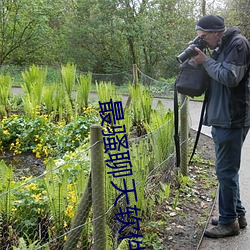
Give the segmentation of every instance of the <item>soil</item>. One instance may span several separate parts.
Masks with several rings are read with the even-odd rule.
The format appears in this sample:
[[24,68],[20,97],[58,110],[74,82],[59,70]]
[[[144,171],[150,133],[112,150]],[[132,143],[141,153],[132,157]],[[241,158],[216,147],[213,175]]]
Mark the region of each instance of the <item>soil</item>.
[[[152,242],[152,247],[146,249],[181,250],[192,250],[199,249],[203,237],[203,233],[205,229],[211,213],[213,209],[217,192],[217,182],[214,165],[215,160],[214,147],[212,139],[205,135],[201,134],[193,162],[189,167],[188,174],[189,180],[186,185],[181,185],[178,180],[172,182],[171,189],[172,191],[168,200],[163,203],[163,204],[156,206],[155,220],[157,225],[152,231],[152,233],[157,235],[161,240],[157,242]],[[193,148],[193,138],[195,138],[195,132],[191,131],[191,139],[190,147]]]
[[4,160],[5,163],[8,167],[8,165],[12,165],[14,174],[14,177],[16,181],[20,179],[20,178],[24,176],[27,177],[34,176],[38,176],[44,173],[45,169],[45,165],[44,164],[43,159],[40,159],[36,158],[34,154],[30,153],[24,153],[17,155],[13,155],[13,153],[12,152],[8,152],[1,156],[0,155],[0,160]]

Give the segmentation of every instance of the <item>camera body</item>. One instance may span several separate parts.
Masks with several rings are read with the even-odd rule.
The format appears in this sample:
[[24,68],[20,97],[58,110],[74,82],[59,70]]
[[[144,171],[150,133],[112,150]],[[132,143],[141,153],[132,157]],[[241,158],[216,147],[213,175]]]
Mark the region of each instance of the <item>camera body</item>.
[[187,60],[187,59],[196,55],[198,55],[199,54],[195,51],[195,47],[199,48],[201,50],[206,49],[208,45],[207,44],[201,37],[197,36],[183,52],[177,56],[177,59],[179,63],[182,63]]

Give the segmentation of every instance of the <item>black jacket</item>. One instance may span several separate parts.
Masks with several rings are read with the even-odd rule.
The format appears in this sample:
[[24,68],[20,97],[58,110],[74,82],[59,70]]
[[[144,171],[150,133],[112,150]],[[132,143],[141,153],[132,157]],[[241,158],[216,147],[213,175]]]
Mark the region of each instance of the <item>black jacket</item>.
[[250,68],[250,46],[246,38],[242,36],[240,31],[237,27],[233,27],[227,30],[222,38],[221,44],[218,49],[214,51],[212,57],[207,57],[203,64],[205,69],[211,78],[208,95],[208,100],[205,117],[204,118],[204,125],[213,126],[217,126],[225,128],[236,128],[250,126],[250,74],[249,76]]

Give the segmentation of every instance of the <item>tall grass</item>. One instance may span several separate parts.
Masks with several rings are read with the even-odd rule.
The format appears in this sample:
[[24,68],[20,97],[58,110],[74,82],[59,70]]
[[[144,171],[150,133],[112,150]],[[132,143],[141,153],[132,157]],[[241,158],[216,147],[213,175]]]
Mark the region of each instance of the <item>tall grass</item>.
[[46,86],[46,89],[45,87],[44,92],[43,101],[46,109],[46,113],[49,114],[53,111],[54,95],[55,90],[56,86],[55,84],[54,84],[50,86]]
[[155,159],[157,163],[160,163],[167,159],[167,158],[173,151],[174,146],[173,135],[174,124],[173,113],[171,110],[167,111],[161,101],[159,101],[155,110],[154,109],[151,115],[151,120],[149,124],[145,124],[146,129],[148,133],[151,133],[151,137],[152,143]]
[[24,82],[20,84],[24,92],[24,96],[23,98],[25,113],[30,117],[35,117],[40,108],[42,101],[44,87],[46,82],[47,68],[41,68],[37,66],[33,65],[29,68],[30,69],[22,72]]
[[134,116],[134,120],[136,124],[141,124],[139,123],[145,122],[150,123],[150,120],[152,108],[152,102],[153,98],[151,93],[149,89],[145,89],[143,85],[142,84],[139,84],[135,85],[129,85],[129,89],[131,97],[132,105],[132,109]]
[[99,102],[109,102],[111,98],[114,101],[120,101],[121,99],[121,97],[117,94],[116,89],[116,85],[111,82],[105,82],[101,81],[100,83],[96,82],[96,88]]
[[5,223],[9,222],[10,218],[11,218],[13,202],[13,195],[10,191],[13,187],[14,179],[12,166],[10,165],[7,167],[3,160],[1,161],[0,162],[0,214],[4,216],[4,219]]
[[90,92],[91,88],[92,78],[92,73],[88,72],[88,74],[86,75],[80,75],[78,79],[79,84],[77,88],[76,104],[78,108],[78,111],[80,111],[84,108],[87,108],[88,106]]
[[5,75],[0,75],[0,115],[2,115],[7,116],[7,115],[9,108],[9,103],[8,105],[9,100],[8,99],[10,95],[11,91],[12,84],[12,80],[10,74],[8,73]]
[[72,100],[72,93],[75,85],[76,79],[76,65],[69,63],[67,63],[66,66],[61,66],[61,71],[62,85],[64,88],[70,100],[71,102]]

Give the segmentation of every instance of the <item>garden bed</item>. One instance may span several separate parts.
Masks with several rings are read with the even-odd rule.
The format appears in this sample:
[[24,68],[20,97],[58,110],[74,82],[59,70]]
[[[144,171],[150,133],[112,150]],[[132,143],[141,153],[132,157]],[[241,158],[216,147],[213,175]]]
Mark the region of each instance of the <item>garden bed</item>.
[[[186,182],[182,181],[182,185],[178,180],[172,182],[171,190],[175,190],[170,193],[169,199],[158,205],[155,205],[154,214],[150,222],[146,223],[145,231],[151,231],[151,238],[144,239],[148,242],[151,241],[152,247],[147,247],[147,249],[155,249],[182,250],[180,249],[193,250],[198,249],[200,243],[202,239],[204,230],[211,211],[213,207],[217,191],[217,182],[215,174],[215,170],[213,162],[215,158],[214,153],[214,148],[212,139],[204,135],[201,135],[197,150],[197,154],[194,158],[194,163],[190,165],[188,174],[189,178]],[[194,132],[191,130],[191,137],[194,137]]]

